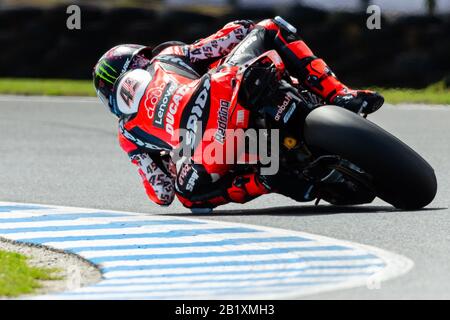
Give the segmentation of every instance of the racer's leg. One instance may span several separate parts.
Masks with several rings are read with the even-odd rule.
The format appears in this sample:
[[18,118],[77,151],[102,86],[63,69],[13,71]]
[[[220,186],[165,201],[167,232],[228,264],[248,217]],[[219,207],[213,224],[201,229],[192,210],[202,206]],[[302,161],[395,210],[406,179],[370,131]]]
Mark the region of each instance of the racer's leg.
[[295,28],[281,18],[278,17],[274,19],[267,19],[259,22],[251,32],[246,37],[230,54],[225,62],[234,65],[240,65],[268,50],[274,49],[279,53],[286,65],[288,70],[306,87],[323,98],[327,103],[341,106],[356,112],[361,111],[366,113],[370,113],[376,111],[383,104],[384,100],[382,96],[375,92],[364,90],[354,90],[350,89],[337,79],[334,74],[323,60],[315,56],[311,50],[297,33]]
[[177,176],[176,185],[177,197],[184,206],[190,208],[213,208],[230,202],[241,203],[247,202],[259,196],[270,192],[269,187],[260,180],[257,173],[252,173],[235,176],[231,175],[222,177],[216,181],[213,181],[212,175],[208,173],[205,167],[199,164],[183,164]]

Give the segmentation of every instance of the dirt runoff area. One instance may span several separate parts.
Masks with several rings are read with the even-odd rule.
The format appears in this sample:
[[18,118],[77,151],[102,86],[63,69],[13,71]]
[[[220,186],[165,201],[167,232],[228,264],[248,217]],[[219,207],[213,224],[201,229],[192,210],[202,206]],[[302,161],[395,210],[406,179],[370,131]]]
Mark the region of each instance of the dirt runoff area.
[[[0,237],[0,250],[15,252],[25,255],[29,258],[28,263],[31,266],[47,268],[56,268],[58,271],[52,274],[60,279],[57,280],[39,281],[42,287],[38,289],[32,294],[23,295],[12,299],[24,299],[31,298],[35,296],[41,296],[50,293],[54,293],[72,290],[88,285],[96,283],[102,279],[101,273],[97,267],[91,263],[76,255],[42,246],[31,245],[8,240]],[[0,299],[5,299],[5,297],[0,297]]]

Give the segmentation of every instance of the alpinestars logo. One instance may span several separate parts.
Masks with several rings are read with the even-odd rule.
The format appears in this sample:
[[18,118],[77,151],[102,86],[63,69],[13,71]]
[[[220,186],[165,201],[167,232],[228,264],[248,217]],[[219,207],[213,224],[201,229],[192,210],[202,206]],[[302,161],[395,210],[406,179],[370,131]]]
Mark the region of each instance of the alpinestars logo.
[[186,187],[187,190],[192,192],[199,177],[198,173],[194,170],[193,169],[191,176],[188,181]]
[[222,144],[224,144],[225,139],[226,135],[226,131],[228,122],[228,114],[230,102],[224,100],[220,100],[220,106],[218,111],[217,128],[216,132],[214,137],[216,141]]

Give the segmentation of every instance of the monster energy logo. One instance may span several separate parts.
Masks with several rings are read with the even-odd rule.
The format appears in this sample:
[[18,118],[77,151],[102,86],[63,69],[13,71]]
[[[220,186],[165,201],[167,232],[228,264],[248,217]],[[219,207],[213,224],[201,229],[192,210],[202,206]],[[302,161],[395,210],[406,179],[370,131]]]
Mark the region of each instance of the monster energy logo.
[[[102,79],[112,84],[114,84],[114,82],[119,74],[116,70],[105,61],[103,61],[99,63],[99,64],[96,71],[96,75],[100,77]],[[113,74],[117,74],[117,76],[115,75]]]

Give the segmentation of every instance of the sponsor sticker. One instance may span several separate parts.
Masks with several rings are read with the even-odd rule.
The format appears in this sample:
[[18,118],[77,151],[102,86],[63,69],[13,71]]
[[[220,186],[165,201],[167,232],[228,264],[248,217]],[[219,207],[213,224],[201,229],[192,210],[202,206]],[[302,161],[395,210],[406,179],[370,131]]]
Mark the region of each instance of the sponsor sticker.
[[125,62],[121,72],[122,73],[126,72],[130,64],[131,60],[132,59],[128,58],[127,59]]
[[280,120],[283,113],[289,104],[291,102],[292,98],[289,94],[286,94],[284,99],[282,103],[282,104],[277,106],[277,111],[274,118],[275,118],[276,121],[278,121]]
[[220,143],[223,144],[225,140],[226,135],[226,131],[228,122],[228,118],[230,102],[225,100],[220,100],[220,105],[218,110],[217,129],[214,136],[215,140]]
[[169,105],[167,114],[165,120],[165,128],[166,132],[172,136],[174,135],[174,128],[175,116],[178,110],[181,101],[188,90],[188,86],[180,86],[173,96],[172,99],[171,103]]
[[177,88],[177,85],[173,82],[169,82],[166,86],[163,92],[155,109],[154,116],[153,125],[159,128],[164,128],[165,119],[168,108],[168,106],[172,96]]
[[199,177],[198,173],[197,173],[193,168],[192,173],[188,181],[186,186],[186,190],[190,191],[192,192]]
[[198,130],[198,122],[202,122],[203,118],[207,116],[204,115],[208,108],[209,102],[210,81],[209,77],[205,77],[201,85],[199,90],[196,95],[192,98],[194,102],[187,119],[187,121],[185,126],[186,130],[186,138],[185,143],[192,148],[190,150],[194,150],[196,146]]
[[147,111],[147,115],[149,119],[153,119],[154,115],[155,108],[159,100],[163,93],[163,91],[165,87],[165,83],[162,83],[157,86],[148,90],[146,94],[146,98],[144,102],[144,106]]

